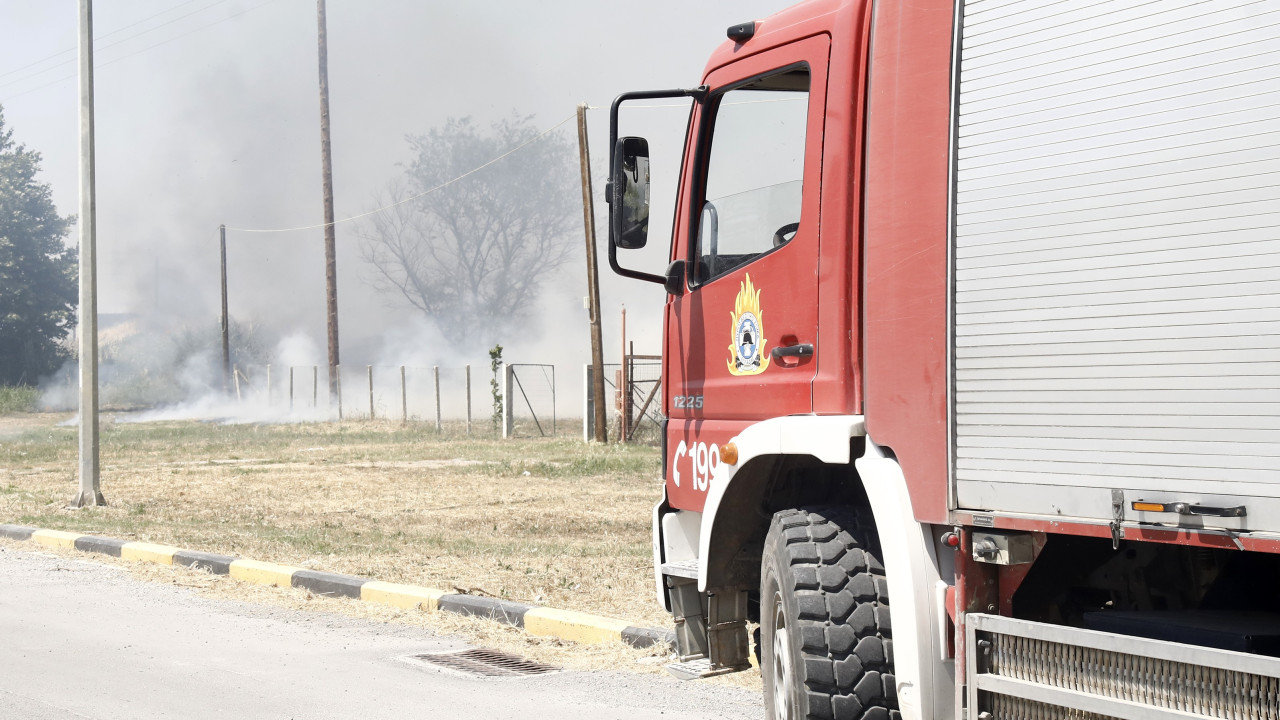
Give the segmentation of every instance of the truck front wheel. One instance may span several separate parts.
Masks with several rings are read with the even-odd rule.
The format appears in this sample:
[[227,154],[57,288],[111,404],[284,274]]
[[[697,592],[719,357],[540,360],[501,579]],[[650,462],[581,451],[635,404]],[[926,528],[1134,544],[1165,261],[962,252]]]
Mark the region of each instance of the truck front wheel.
[[886,581],[873,528],[860,526],[857,515],[844,506],[784,510],[773,516],[764,547],[761,576],[761,664],[767,718],[782,720],[805,718],[872,720],[899,720],[892,666],[891,631]]

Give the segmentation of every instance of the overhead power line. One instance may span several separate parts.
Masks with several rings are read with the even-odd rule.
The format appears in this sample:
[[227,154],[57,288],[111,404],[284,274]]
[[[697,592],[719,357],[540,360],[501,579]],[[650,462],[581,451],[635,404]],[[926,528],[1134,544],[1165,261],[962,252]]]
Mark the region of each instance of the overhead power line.
[[[128,41],[226,2],[226,0],[219,0],[209,5],[128,37],[104,46],[97,46],[97,43],[107,38],[166,14],[199,0],[188,0],[179,5],[161,12],[153,14],[131,24],[110,32],[95,36],[95,50],[102,50]],[[75,46],[55,53],[46,57],[10,71],[0,74],[0,79],[75,51]],[[75,62],[75,58],[71,58],[26,76],[4,83],[1,87],[6,86],[27,80],[54,69]]]
[[464,173],[424,191],[396,202],[359,214],[336,220],[332,223],[323,223],[305,226],[285,228],[263,229],[228,227],[228,230],[250,233],[279,233],[318,229],[370,216],[418,199],[447,187],[492,165],[547,136],[566,123],[576,118],[576,112],[521,144],[494,158]]
[[[190,31],[167,39],[103,63],[95,63],[95,68],[102,68],[183,38],[228,21],[276,2],[276,0],[266,0],[260,4],[218,20],[205,24]],[[4,100],[8,101],[77,77],[75,73],[9,96]],[[112,47],[146,33],[139,33],[133,36],[104,47]],[[20,81],[7,82],[0,87],[4,87]],[[219,0],[220,3],[227,0]]]
[[[183,7],[199,0],[187,0],[176,6],[143,18],[131,24],[96,37],[95,42],[119,33],[155,18]],[[76,47],[73,46],[9,71],[0,73],[0,79],[38,65],[50,60],[76,51]],[[219,0],[220,3],[226,0]]]

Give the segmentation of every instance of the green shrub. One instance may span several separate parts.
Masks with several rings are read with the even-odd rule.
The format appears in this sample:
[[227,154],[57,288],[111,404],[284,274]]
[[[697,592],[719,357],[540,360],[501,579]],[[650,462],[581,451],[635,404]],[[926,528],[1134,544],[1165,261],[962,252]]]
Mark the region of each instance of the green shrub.
[[35,410],[37,401],[39,397],[39,392],[37,388],[29,386],[6,386],[0,385],[0,414],[9,414],[19,412],[31,412]]

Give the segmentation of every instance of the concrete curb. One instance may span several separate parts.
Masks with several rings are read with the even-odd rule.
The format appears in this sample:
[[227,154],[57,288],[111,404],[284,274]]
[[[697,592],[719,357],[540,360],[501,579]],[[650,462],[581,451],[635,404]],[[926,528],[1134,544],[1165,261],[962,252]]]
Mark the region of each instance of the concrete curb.
[[671,630],[635,627],[623,621],[579,612],[560,610],[489,597],[450,593],[418,586],[391,583],[353,576],[318,571],[143,542],[133,542],[104,537],[12,525],[0,524],[0,537],[157,564],[182,566],[257,584],[302,588],[319,595],[344,597],[406,609],[449,612],[488,619],[523,628],[530,634],[577,642],[595,643],[617,639],[638,649],[661,644],[674,648],[675,638]]

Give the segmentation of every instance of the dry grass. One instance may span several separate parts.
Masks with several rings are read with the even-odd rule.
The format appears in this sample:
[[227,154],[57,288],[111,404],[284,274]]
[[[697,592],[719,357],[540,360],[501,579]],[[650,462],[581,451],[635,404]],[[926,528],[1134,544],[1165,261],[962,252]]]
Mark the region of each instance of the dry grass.
[[464,591],[621,618],[642,626],[670,627],[670,619],[654,601],[649,528],[651,507],[660,494],[658,453],[651,447],[586,445],[572,438],[504,441],[437,434],[433,426],[380,422],[274,425],[224,425],[190,422],[102,425],[102,488],[110,506],[73,511],[64,507],[76,490],[76,430],[55,425],[66,416],[26,415],[0,418],[0,521],[141,540],[443,589]]

